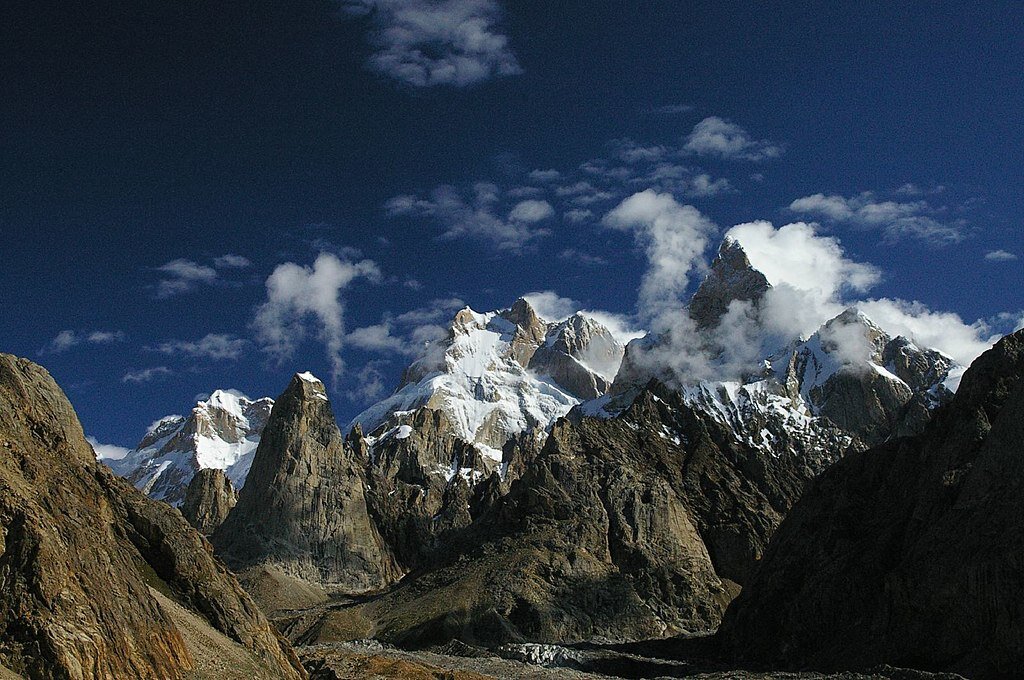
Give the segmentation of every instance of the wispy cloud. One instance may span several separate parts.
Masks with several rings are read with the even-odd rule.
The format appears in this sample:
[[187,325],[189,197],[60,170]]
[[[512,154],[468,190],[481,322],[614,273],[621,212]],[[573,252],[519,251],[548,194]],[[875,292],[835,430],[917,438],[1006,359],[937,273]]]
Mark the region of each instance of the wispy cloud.
[[686,139],[683,149],[695,154],[715,156],[727,159],[759,162],[779,156],[783,150],[781,146],[767,140],[756,140],[741,126],[716,116],[712,116],[698,122]]
[[310,267],[289,262],[278,265],[266,281],[266,299],[258,308],[251,324],[262,350],[279,361],[292,357],[296,349],[311,331],[324,344],[331,367],[332,376],[336,383],[344,369],[344,362],[341,356],[345,336],[344,323],[345,302],[340,293],[356,278],[380,280],[380,270],[372,260],[349,262],[329,253],[321,253]]
[[191,259],[179,258],[168,262],[155,269],[163,275],[156,285],[156,298],[164,299],[189,292],[201,285],[215,285],[219,279],[218,270],[229,269],[245,269],[252,265],[246,257],[229,253],[212,259],[212,265],[202,264]]
[[233,360],[238,359],[249,344],[247,340],[228,334],[208,334],[195,341],[177,340],[171,340],[160,343],[151,349],[167,355],[182,355],[194,358],[202,358],[214,360]]
[[95,437],[89,436],[85,438],[94,450],[97,460],[103,461],[106,460],[119,460],[124,458],[131,450],[129,448],[111,444],[100,443]]
[[169,368],[165,366],[157,366],[128,372],[123,375],[121,381],[125,383],[130,383],[139,384],[152,381],[157,378],[164,376],[170,375],[174,372]]
[[123,331],[117,330],[111,331],[107,330],[85,331],[62,330],[45,346],[39,350],[39,354],[55,354],[65,352],[76,346],[84,344],[101,345],[123,342],[127,336]]
[[436,188],[427,199],[409,195],[396,196],[386,203],[385,210],[389,217],[408,216],[429,217],[442,227],[442,240],[469,238],[485,241],[500,250],[519,251],[533,241],[549,234],[550,230],[538,225],[553,216],[554,210],[546,200],[528,199],[511,203],[498,186],[482,182],[474,185],[468,197],[454,187],[446,185]]
[[996,262],[1003,262],[1014,261],[1018,259],[1018,255],[1005,250],[999,249],[997,250],[993,250],[986,252],[985,257],[986,260]]
[[664,105],[647,107],[640,110],[641,114],[660,116],[668,116],[677,115],[689,112],[693,110],[692,106],[684,104],[666,104]]
[[497,0],[343,0],[342,6],[349,15],[368,16],[373,27],[369,38],[374,50],[369,60],[370,69],[416,88],[444,85],[458,87],[473,85],[496,77],[517,75],[523,72],[500,25],[502,12]]
[[818,216],[834,223],[843,223],[864,228],[881,229],[887,239],[894,241],[907,237],[915,238],[932,245],[940,246],[959,242],[964,239],[963,223],[939,220],[939,215],[945,210],[932,207],[926,200],[900,201],[879,199],[873,192],[864,192],[855,196],[847,197],[819,193],[794,200],[788,208],[795,213]]

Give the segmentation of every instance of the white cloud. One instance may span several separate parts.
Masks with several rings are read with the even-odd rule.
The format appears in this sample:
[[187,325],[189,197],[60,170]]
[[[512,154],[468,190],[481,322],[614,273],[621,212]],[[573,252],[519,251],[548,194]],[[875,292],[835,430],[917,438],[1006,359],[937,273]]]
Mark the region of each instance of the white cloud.
[[534,170],[529,173],[529,178],[534,181],[539,182],[545,182],[545,183],[558,181],[562,176],[560,171],[553,169],[541,170]]
[[607,328],[612,335],[620,344],[624,345],[633,340],[644,336],[647,332],[636,327],[635,320],[631,316],[599,310],[581,310],[582,314],[591,318]]
[[522,71],[505,35],[498,27],[502,14],[497,0],[343,0],[343,8],[352,15],[368,15],[373,25],[370,41],[375,50],[369,60],[370,67],[379,73],[412,86],[425,87],[444,85],[460,87],[476,84],[495,77],[517,75]]
[[227,268],[242,269],[250,267],[252,263],[249,259],[239,255],[229,253],[218,257],[214,259],[214,266],[217,268]]
[[603,266],[608,263],[604,258],[585,252],[575,248],[567,248],[559,253],[559,258],[578,265],[585,266]]
[[509,221],[518,222],[530,224],[542,221],[551,217],[554,213],[552,206],[547,201],[530,199],[522,201],[516,204],[509,213]]
[[184,355],[196,358],[206,358],[216,360],[233,360],[239,358],[247,346],[249,341],[229,334],[209,334],[195,341],[171,340],[156,345],[153,349],[158,352],[169,355]]
[[1004,250],[1001,249],[997,250],[992,250],[985,253],[985,260],[997,262],[1014,261],[1018,259],[1018,255]]
[[38,352],[42,354],[55,354],[64,352],[76,346],[87,343],[97,345],[109,344],[126,341],[126,334],[121,330],[112,331],[102,330],[79,332],[72,330],[62,330],[44,347]]
[[290,358],[310,330],[315,330],[317,337],[324,345],[331,364],[332,375],[336,383],[344,368],[341,352],[345,336],[344,327],[344,302],[340,293],[356,278],[380,279],[380,271],[372,260],[349,262],[328,253],[320,253],[311,267],[288,262],[277,266],[266,281],[266,300],[260,305],[252,322],[252,326],[263,351],[280,361]]
[[837,195],[827,195],[820,193],[796,199],[790,204],[789,209],[795,213],[816,215],[837,223],[846,223],[865,228],[880,228],[889,240],[897,240],[904,237],[913,237],[934,245],[946,245],[963,240],[962,224],[940,221],[934,216],[941,211],[933,208],[925,201],[902,202],[877,199],[872,192],[864,192],[848,198]]
[[553,209],[546,201],[530,200],[521,201],[512,207],[507,218],[499,216],[500,205],[504,200],[501,190],[494,184],[481,182],[474,185],[470,197],[465,199],[456,187],[445,185],[436,188],[429,199],[423,199],[410,195],[395,196],[385,204],[385,210],[390,217],[408,215],[432,218],[444,229],[440,237],[446,241],[461,238],[472,238],[488,242],[500,250],[517,252],[533,241],[549,234],[549,230],[535,225],[553,214]]
[[346,338],[347,343],[362,350],[373,352],[386,352],[407,353],[409,349],[407,342],[391,334],[391,325],[383,323],[355,329],[348,334]]
[[633,233],[637,242],[645,251],[649,264],[641,284],[638,306],[642,319],[650,321],[664,314],[678,312],[681,297],[689,284],[691,272],[702,267],[702,256],[708,242],[708,238],[715,230],[714,225],[691,206],[681,205],[670,194],[660,194],[652,190],[645,190],[626,199],[604,216],[601,223],[608,227]]
[[990,337],[992,330],[983,320],[967,325],[959,315],[949,312],[933,311],[920,302],[895,299],[874,299],[856,303],[857,307],[876,323],[888,332],[905,336],[920,346],[938,349],[966,366],[990,346],[995,338]]
[[882,273],[874,266],[852,261],[845,256],[838,240],[832,237],[817,235],[812,225],[800,222],[788,224],[776,229],[767,220],[735,225],[725,235],[740,243],[755,269],[759,269],[773,285],[786,284],[796,289],[810,292],[822,300],[836,299],[844,292],[864,292],[879,281]]
[[685,141],[684,150],[700,155],[710,155],[730,159],[761,161],[779,156],[782,152],[781,147],[766,140],[756,140],[750,137],[749,133],[740,126],[716,116],[711,116],[697,123]]
[[166,276],[158,282],[156,297],[161,298],[166,298],[185,293],[190,291],[200,284],[213,284],[217,278],[217,272],[213,267],[199,264],[193,260],[185,259],[176,259],[156,268]]
[[574,224],[586,221],[593,217],[593,212],[588,209],[575,208],[566,211],[563,218],[570,223]]
[[125,383],[133,383],[138,384],[148,382],[162,376],[170,375],[174,372],[166,366],[158,366],[154,367],[128,372],[122,376],[121,381]]
[[371,361],[362,367],[356,376],[357,387],[348,391],[346,396],[352,401],[359,403],[368,403],[380,400],[387,392],[385,380],[381,370],[382,363]]
[[128,448],[111,444],[105,444],[101,443],[94,437],[86,435],[86,439],[94,450],[97,460],[103,461],[108,460],[121,460],[132,450]]
[[564,320],[580,309],[579,303],[569,298],[561,296],[552,290],[534,291],[520,296],[527,301],[539,317],[550,322],[558,322]]

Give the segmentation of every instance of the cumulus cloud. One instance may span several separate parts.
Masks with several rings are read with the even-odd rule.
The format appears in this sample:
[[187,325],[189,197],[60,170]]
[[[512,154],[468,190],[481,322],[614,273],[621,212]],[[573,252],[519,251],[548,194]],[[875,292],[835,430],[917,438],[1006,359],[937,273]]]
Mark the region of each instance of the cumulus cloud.
[[989,261],[998,262],[1014,261],[1018,259],[1017,255],[1011,252],[1005,250],[999,249],[997,250],[992,250],[985,253],[985,259]]
[[962,223],[938,220],[937,215],[943,210],[934,208],[924,200],[905,202],[878,199],[872,192],[864,192],[855,196],[847,197],[819,193],[795,199],[788,208],[795,213],[814,215],[835,223],[843,223],[865,228],[880,229],[888,239],[894,241],[906,237],[916,238],[932,245],[947,245],[961,241],[964,237]]
[[348,334],[346,340],[350,345],[366,351],[375,352],[388,352],[407,353],[409,349],[408,343],[402,339],[393,335],[391,324],[382,323],[355,329]]
[[539,317],[550,322],[558,322],[564,320],[580,309],[580,304],[571,298],[563,297],[551,290],[529,292],[520,296],[527,301]]
[[437,222],[443,229],[440,239],[447,240],[470,238],[488,242],[500,250],[517,252],[531,242],[549,234],[549,230],[537,225],[553,216],[553,207],[547,201],[528,199],[514,204],[508,211],[507,216],[502,216],[505,197],[500,188],[492,183],[481,182],[474,185],[468,198],[453,186],[444,185],[435,189],[427,200],[411,195],[396,196],[385,203],[385,210],[389,217],[408,216],[428,217]]
[[529,199],[531,200],[524,200],[516,204],[509,213],[508,217],[510,221],[530,224],[542,221],[550,218],[554,213],[552,206],[547,201]]
[[678,311],[681,297],[689,284],[691,273],[702,268],[702,257],[715,226],[694,208],[677,202],[671,195],[645,190],[629,197],[604,216],[601,224],[613,229],[632,232],[637,243],[644,250],[648,260],[648,268],[642,279],[638,307],[643,320],[652,321],[667,313]]
[[169,368],[165,366],[157,366],[128,372],[123,375],[121,381],[124,383],[130,383],[139,384],[152,381],[157,378],[164,376],[170,375],[174,372]]
[[374,51],[369,60],[369,67],[378,73],[415,87],[447,86],[462,87],[477,84],[495,77],[516,75],[523,72],[501,27],[502,9],[496,0],[343,0],[343,8],[351,15],[368,16],[373,26],[370,37]]
[[93,449],[95,453],[97,460],[103,461],[112,460],[121,460],[132,450],[128,448],[111,444],[100,443],[95,437],[90,436],[86,436],[86,439]]
[[248,341],[229,334],[208,334],[195,341],[177,340],[171,340],[160,343],[153,348],[154,351],[169,355],[182,355],[194,358],[203,358],[215,360],[234,360],[239,358],[248,345]]
[[345,368],[341,355],[345,336],[344,323],[344,301],[340,293],[354,280],[360,278],[379,280],[381,272],[372,260],[349,262],[329,253],[320,253],[311,267],[289,262],[277,266],[266,281],[266,299],[257,309],[251,325],[262,350],[279,362],[292,357],[296,349],[311,331],[324,344],[335,383]]
[[733,226],[725,236],[740,243],[754,267],[763,273],[770,283],[777,285],[783,284],[812,293],[817,298],[823,300],[834,299],[846,292],[864,292],[880,281],[881,273],[875,266],[856,262],[846,257],[838,240],[832,237],[818,235],[810,224],[802,223],[787,224],[777,229],[768,221],[757,221]]
[[959,315],[949,312],[933,311],[921,302],[882,298],[856,302],[856,307],[889,333],[907,337],[920,346],[938,349],[965,366],[990,347],[995,338],[991,336],[993,330],[982,320],[967,325]]
[[84,331],[62,330],[39,351],[40,354],[55,354],[67,351],[74,347],[84,344],[101,345],[123,342],[127,336],[123,331],[117,330],[112,331],[106,330]]
[[767,140],[755,140],[741,126],[716,116],[711,116],[697,123],[685,141],[683,149],[694,154],[716,156],[727,159],[738,159],[758,162],[779,156],[783,152],[781,147]]

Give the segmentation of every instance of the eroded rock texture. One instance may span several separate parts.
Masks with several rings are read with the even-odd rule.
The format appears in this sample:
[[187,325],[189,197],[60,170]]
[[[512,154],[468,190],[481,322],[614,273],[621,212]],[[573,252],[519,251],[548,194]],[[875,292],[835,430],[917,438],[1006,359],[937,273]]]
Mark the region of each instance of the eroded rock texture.
[[258,660],[254,677],[299,678],[305,675],[289,645],[280,639],[231,574],[214,559],[209,545],[171,506],[148,499],[97,462],[70,404],[46,371],[29,361],[0,353],[0,665],[32,678],[170,678],[205,677],[196,662],[194,640],[177,626],[175,614],[157,600],[160,594],[191,614],[198,622],[226,636],[227,644]]

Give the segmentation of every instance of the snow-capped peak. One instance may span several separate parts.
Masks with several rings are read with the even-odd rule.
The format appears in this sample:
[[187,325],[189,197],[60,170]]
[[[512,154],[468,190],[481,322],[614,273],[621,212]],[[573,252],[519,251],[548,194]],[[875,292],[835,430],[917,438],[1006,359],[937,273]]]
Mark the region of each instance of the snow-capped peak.
[[403,385],[390,397],[374,405],[353,420],[369,432],[394,429],[409,414],[422,406],[444,410],[456,427],[458,435],[465,440],[499,449],[512,436],[530,428],[545,428],[583,399],[598,396],[608,385],[607,373],[614,373],[623,351],[608,330],[592,319],[577,314],[557,324],[542,320],[525,299],[520,298],[508,309],[484,313],[466,307],[455,314],[446,338],[434,345],[406,371]]
[[112,461],[111,467],[150,496],[176,504],[180,503],[189,482],[197,469],[210,468],[224,469],[237,489],[243,485],[263,428],[274,404],[272,398],[250,399],[237,390],[213,391],[207,399],[198,401],[187,417],[176,415],[163,417],[152,424],[136,448],[119,461]]

